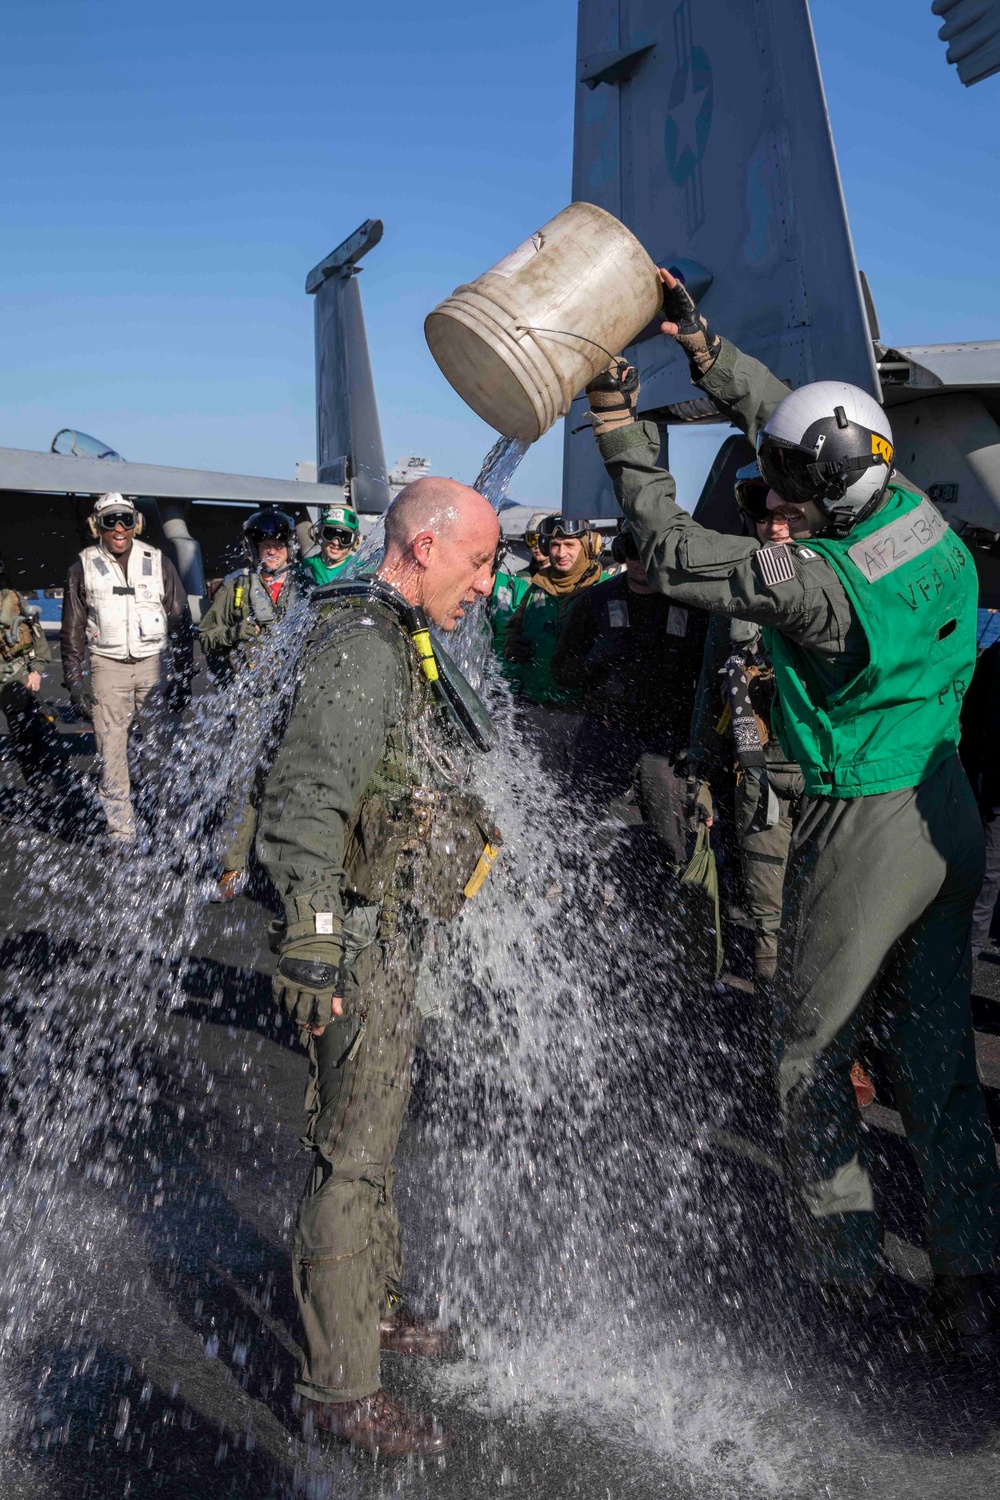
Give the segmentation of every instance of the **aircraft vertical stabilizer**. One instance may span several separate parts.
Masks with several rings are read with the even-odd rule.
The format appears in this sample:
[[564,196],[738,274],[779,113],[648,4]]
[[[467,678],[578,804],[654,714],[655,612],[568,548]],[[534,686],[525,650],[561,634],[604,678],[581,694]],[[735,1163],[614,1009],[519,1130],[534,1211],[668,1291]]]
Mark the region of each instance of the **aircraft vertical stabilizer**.
[[940,39],[949,43],[946,56],[948,62],[956,67],[961,82],[968,87],[1000,71],[1000,0],[933,0],[931,8],[934,14],[943,18],[944,22],[938,33]]
[[[599,204],[626,223],[658,264],[680,266],[711,324],[793,386],[836,375],[881,395],[851,241],[806,0],[581,0],[579,7],[573,197]],[[627,352],[641,372],[641,409],[663,423],[711,418],[712,409],[692,386],[680,348],[652,328]],[[589,430],[571,434],[585,419],[585,398],[578,399],[566,423],[563,504],[575,514],[610,515],[617,509]]]
[[381,240],[383,226],[380,220],[369,220],[310,272],[306,281],[306,292],[315,295],[315,329],[318,481],[322,484],[349,485],[351,501],[359,512],[380,513],[389,504],[390,494],[359,288],[357,262]]

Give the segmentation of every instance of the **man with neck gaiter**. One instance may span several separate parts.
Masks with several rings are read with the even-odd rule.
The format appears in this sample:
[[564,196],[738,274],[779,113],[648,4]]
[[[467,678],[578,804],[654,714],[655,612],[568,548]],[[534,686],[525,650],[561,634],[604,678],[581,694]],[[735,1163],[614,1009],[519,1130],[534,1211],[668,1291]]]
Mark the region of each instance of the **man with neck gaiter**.
[[572,705],[577,694],[556,686],[551,674],[551,662],[571,603],[581,591],[598,583],[606,576],[600,566],[601,538],[585,519],[554,515],[545,517],[539,528],[539,543],[549,563],[532,576],[531,585],[506,627],[503,657],[518,670],[509,674],[517,694],[533,703],[553,707]]

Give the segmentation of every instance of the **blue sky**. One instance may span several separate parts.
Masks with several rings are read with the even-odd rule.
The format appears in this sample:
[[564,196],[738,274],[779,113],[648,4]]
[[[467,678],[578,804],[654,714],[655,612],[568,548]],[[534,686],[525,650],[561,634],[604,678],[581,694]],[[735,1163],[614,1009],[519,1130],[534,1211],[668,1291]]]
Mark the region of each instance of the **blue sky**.
[[[269,0],[178,0],[157,9],[116,0],[5,0],[0,68],[0,198],[5,208],[0,250],[0,444],[43,449],[63,424],[95,432],[132,459],[291,476],[296,459],[314,457],[312,305],[302,289],[306,271],[369,215],[385,219],[386,235],[361,279],[388,460],[412,451],[430,456],[436,470],[471,479],[493,437],[447,387],[423,345],[422,317],[451,288],[481,271],[569,200],[576,7],[568,0],[360,5],[304,0],[282,8]],[[813,0],[812,11],[858,260],[871,279],[885,338],[899,343],[1000,336],[997,245],[1000,240],[1000,76],[966,91],[947,64],[927,0]],[[520,498],[549,500],[560,492],[561,434],[550,434],[526,458],[512,488]],[[683,491],[693,494],[719,439],[719,430],[681,435],[672,448]]]

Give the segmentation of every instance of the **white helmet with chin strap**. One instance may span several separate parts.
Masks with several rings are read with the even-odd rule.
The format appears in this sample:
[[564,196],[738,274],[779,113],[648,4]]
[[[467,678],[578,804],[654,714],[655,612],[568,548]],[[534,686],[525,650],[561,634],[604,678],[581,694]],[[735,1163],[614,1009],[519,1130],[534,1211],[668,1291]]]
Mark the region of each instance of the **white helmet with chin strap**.
[[793,391],[779,403],[757,439],[758,464],[765,480],[783,499],[791,503],[815,502],[827,520],[826,534],[843,536],[877,509],[892,474],[894,450],[891,427],[882,407],[863,389],[839,381],[819,381]]

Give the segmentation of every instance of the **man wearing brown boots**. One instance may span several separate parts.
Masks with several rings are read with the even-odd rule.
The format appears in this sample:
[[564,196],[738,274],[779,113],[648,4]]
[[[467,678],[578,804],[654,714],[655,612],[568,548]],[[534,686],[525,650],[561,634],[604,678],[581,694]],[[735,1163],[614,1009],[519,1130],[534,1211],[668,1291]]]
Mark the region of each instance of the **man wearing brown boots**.
[[428,630],[451,631],[463,616],[463,605],[491,594],[500,531],[495,514],[481,494],[453,480],[427,478],[403,489],[385,517],[385,557],[375,577],[331,584],[312,595],[319,617],[304,651],[301,683],[263,803],[258,853],[285,905],[274,994],[307,1041],[310,1058],[307,1144],[315,1156],[298,1214],[293,1253],[295,1285],[306,1347],[298,1391],[305,1426],[386,1456],[430,1455],[450,1445],[452,1434],[395,1401],[379,1384],[379,1350],[426,1356],[445,1352],[449,1333],[425,1323],[402,1302],[402,1237],[392,1198],[393,1161],[409,1096],[411,1063],[419,1020],[414,995],[424,935],[432,920],[452,918],[485,879],[498,839],[480,803],[462,785],[469,754],[491,747],[492,728],[484,707]]

